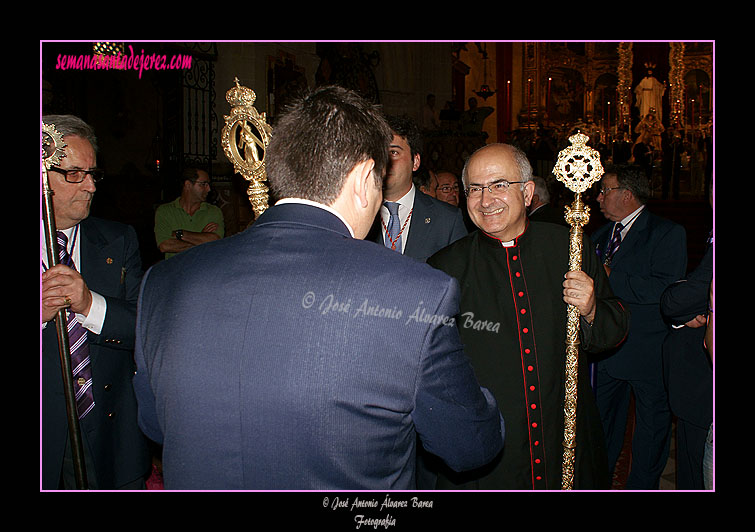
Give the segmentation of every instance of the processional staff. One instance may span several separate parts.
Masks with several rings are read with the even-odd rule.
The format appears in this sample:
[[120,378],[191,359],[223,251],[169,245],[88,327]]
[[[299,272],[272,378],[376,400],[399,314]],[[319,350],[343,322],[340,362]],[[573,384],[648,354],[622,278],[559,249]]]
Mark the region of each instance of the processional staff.
[[227,157],[233,163],[235,171],[241,174],[243,178],[250,182],[247,193],[255,215],[255,220],[268,208],[268,189],[264,182],[266,178],[266,173],[264,160],[271,136],[271,128],[266,121],[266,113],[259,113],[253,105],[257,97],[253,90],[240,85],[238,78],[234,79],[236,86],[227,91],[226,98],[231,107],[231,114],[224,117],[226,123],[222,131],[222,146]]
[[[582,259],[582,229],[589,221],[589,208],[581,202],[581,194],[602,176],[604,171],[600,161],[599,152],[585,145],[590,138],[580,132],[568,138],[572,145],[561,151],[553,171],[557,178],[565,184],[567,188],[575,193],[575,199],[571,206],[566,206],[565,219],[570,226],[569,255],[569,271],[580,271]],[[565,384],[563,455],[562,472],[562,490],[571,490],[573,486],[576,442],[576,425],[578,382],[578,364],[580,321],[579,309],[573,305],[568,305],[567,312],[566,357]]]
[[[56,324],[64,392],[75,478],[77,489],[88,489],[84,458],[83,445],[76,404],[68,332],[66,324],[66,309],[59,309],[56,319]],[[54,193],[49,185],[48,170],[60,164],[60,159],[66,156],[64,149],[66,145],[63,141],[62,136],[56,129],[54,125],[42,123],[42,161],[41,168],[43,180],[44,227],[46,242],[48,268],[58,264],[58,250],[53,202],[52,197]]]

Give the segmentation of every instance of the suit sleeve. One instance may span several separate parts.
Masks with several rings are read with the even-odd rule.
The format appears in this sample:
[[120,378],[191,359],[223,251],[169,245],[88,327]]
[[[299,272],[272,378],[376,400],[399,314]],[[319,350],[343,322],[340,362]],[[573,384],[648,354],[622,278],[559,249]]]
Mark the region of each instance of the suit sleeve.
[[492,460],[502,449],[504,434],[504,422],[493,396],[488,390],[480,387],[469,360],[463,351],[457,328],[452,318],[458,314],[458,285],[456,279],[450,279],[446,292],[436,312],[435,317],[449,317],[449,320],[432,324],[424,343],[415,396],[415,406],[412,416],[421,441],[425,449],[445,461],[448,466],[457,471],[464,471],[483,466]]
[[163,443],[163,435],[158,422],[155,396],[150,385],[150,376],[148,360],[150,359],[145,349],[145,329],[148,319],[141,319],[144,314],[142,310],[144,303],[144,294],[149,272],[144,277],[139,297],[138,316],[136,327],[136,342],[134,354],[136,366],[136,372],[133,379],[133,385],[138,405],[137,421],[140,428],[149,439],[159,444]]
[[713,249],[710,245],[699,265],[686,279],[675,282],[664,291],[661,298],[661,310],[665,318],[675,325],[683,325],[697,316],[706,314],[710,284],[713,277]]

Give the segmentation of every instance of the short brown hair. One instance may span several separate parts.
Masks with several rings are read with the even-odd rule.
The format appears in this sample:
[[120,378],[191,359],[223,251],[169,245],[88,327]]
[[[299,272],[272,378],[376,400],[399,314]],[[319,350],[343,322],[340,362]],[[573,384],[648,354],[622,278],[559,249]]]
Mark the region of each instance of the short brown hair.
[[342,190],[346,177],[356,164],[369,159],[375,161],[374,174],[376,185],[382,187],[382,179],[388,163],[388,149],[393,134],[378,108],[354,92],[337,86],[322,86],[291,102],[273,128],[265,160],[267,175],[273,195],[278,198],[295,197],[316,201],[328,205],[334,202]]

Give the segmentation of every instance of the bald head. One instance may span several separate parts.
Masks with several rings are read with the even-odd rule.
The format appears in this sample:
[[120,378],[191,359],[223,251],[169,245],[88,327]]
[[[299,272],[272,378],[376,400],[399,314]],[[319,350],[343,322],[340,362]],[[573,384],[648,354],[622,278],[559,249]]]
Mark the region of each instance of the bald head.
[[510,241],[516,238],[524,231],[527,221],[526,208],[530,203],[534,189],[532,178],[532,170],[526,155],[516,147],[505,144],[489,144],[474,152],[465,165],[462,176],[465,188],[469,191],[467,198],[467,206],[470,217],[477,227],[486,233],[503,241]]

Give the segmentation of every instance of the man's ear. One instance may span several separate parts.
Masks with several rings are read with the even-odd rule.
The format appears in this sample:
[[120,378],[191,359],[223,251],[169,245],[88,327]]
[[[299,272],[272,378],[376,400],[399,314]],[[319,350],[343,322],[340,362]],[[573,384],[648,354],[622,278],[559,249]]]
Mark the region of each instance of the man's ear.
[[413,171],[417,171],[419,169],[421,161],[420,154],[418,153],[414,155],[414,158]]
[[353,178],[353,188],[355,200],[361,208],[366,208],[368,205],[368,195],[369,187],[373,186],[372,179],[372,174],[375,164],[373,159],[368,159],[357,164],[352,170]]
[[534,193],[535,186],[534,181],[527,181],[524,185],[523,195],[524,201],[525,206],[530,206]]

